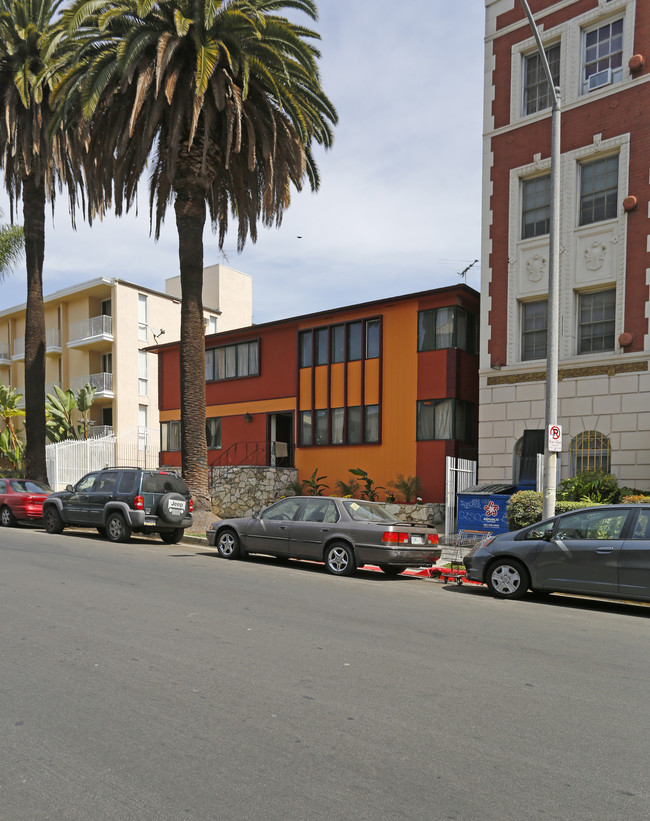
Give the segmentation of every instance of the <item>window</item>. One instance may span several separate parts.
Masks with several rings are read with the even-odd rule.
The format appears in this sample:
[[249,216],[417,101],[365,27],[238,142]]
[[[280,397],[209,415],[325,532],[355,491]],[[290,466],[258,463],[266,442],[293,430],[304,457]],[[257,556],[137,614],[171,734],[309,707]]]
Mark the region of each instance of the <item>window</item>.
[[379,405],[367,405],[364,410],[365,416],[365,424],[364,439],[366,443],[379,443]]
[[148,446],[148,406],[144,405],[138,405],[138,446],[140,450],[146,450]]
[[620,539],[623,528],[628,516],[628,511],[624,510],[616,512],[599,510],[584,510],[563,517],[558,521],[554,539],[563,541],[584,540],[615,540]]
[[112,373],[112,353],[102,354],[102,373]]
[[220,381],[226,379],[259,375],[259,340],[217,348],[206,349],[206,381]]
[[313,522],[320,522],[333,523],[337,522],[339,517],[335,505],[332,501],[315,498],[307,500],[296,521]]
[[78,481],[74,488],[76,492],[88,492],[92,491],[95,481],[98,475],[98,471],[87,475]]
[[300,441],[303,446],[307,446],[312,444],[312,415],[311,411],[301,411],[300,425],[301,423],[300,432]]
[[328,411],[325,409],[320,409],[315,411],[315,420],[314,443],[316,445],[328,445]]
[[584,37],[582,89],[585,93],[621,80],[623,76],[623,20],[622,18],[585,32]]
[[205,321],[206,334],[213,334],[217,332],[217,316],[208,316]]
[[331,342],[331,362],[336,363],[343,362],[345,354],[345,326],[343,325],[332,326],[330,334]]
[[362,358],[362,322],[355,322],[347,325],[348,333],[348,355],[347,357],[349,361],[358,360]]
[[180,421],[168,421],[166,422],[162,422],[160,427],[161,433],[161,451],[180,451],[181,447],[181,436]]
[[348,444],[361,444],[361,406],[348,407],[348,417],[347,440]]
[[440,399],[436,400],[422,400],[417,402],[417,441],[453,439],[457,440],[471,442],[475,440],[474,427],[475,409],[473,405],[462,400],[448,399]]
[[380,325],[379,320],[371,320],[366,322],[366,353],[365,355],[367,359],[379,357],[380,349]]
[[607,474],[611,472],[611,447],[609,439],[598,431],[584,431],[576,436],[571,442],[569,447],[570,467],[571,478],[583,473],[603,472]]
[[[523,110],[525,115],[529,115],[547,108],[551,105],[551,99],[545,71],[539,53],[535,52],[524,59],[524,101]],[[560,44],[545,50],[554,85],[559,87],[560,63]]]
[[617,217],[618,201],[618,154],[588,163],[582,164],[580,168],[580,225],[585,225],[604,220],[611,219]]
[[578,354],[585,354],[603,351],[613,351],[615,346],[615,301],[616,293],[614,289],[589,293],[579,294],[579,313]]
[[301,503],[299,499],[294,497],[281,500],[265,510],[260,515],[260,519],[273,520],[294,520],[300,511]]
[[445,307],[420,311],[418,315],[418,351],[425,351],[456,347],[475,354],[476,346],[476,317],[459,307]]
[[300,367],[310,367],[312,364],[312,331],[304,331],[299,333],[299,359]]
[[344,408],[335,408],[331,410],[331,444],[343,444],[344,440]]
[[522,303],[522,343],[521,357],[523,361],[547,358],[547,300]]
[[143,350],[138,350],[138,394],[141,396],[148,396],[148,357],[147,352]]
[[148,328],[148,297],[144,294],[138,294],[138,340],[147,342]]
[[221,448],[221,420],[218,416],[211,418],[206,418],[206,432],[207,448],[211,450]]
[[315,331],[315,366],[324,365],[328,363],[328,328],[323,328]]
[[548,234],[550,229],[551,181],[551,175],[546,175],[523,181],[522,190],[522,240]]

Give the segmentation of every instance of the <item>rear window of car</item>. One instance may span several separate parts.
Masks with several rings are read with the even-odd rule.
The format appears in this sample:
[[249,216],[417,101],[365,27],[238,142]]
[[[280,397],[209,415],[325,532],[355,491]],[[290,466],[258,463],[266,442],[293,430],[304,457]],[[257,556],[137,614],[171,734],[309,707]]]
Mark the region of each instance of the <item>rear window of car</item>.
[[183,479],[173,474],[161,473],[143,473],[142,490],[143,493],[154,493],[163,494],[171,492],[175,492],[187,496],[189,492],[188,488]]
[[16,492],[39,493],[53,493],[52,489],[47,484],[31,480],[12,480],[10,483],[10,487]]
[[385,510],[382,506],[359,500],[343,500],[343,504],[346,510],[352,519],[356,521],[383,522],[394,522],[399,521],[394,515]]

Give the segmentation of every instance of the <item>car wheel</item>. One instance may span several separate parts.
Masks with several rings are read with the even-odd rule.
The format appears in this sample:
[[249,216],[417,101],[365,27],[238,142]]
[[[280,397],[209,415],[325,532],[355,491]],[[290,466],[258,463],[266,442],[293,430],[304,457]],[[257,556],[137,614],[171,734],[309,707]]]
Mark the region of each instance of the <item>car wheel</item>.
[[401,566],[387,565],[383,564],[379,566],[380,568],[385,575],[394,577],[402,573],[406,568],[405,566]]
[[123,515],[118,512],[110,514],[106,522],[106,534],[109,541],[119,543],[128,542],[131,535],[131,528],[126,522]]
[[17,522],[15,517],[9,507],[5,505],[0,511],[0,524],[4,527],[11,527],[15,526]]
[[242,556],[239,537],[237,533],[232,528],[227,528],[219,532],[216,543],[218,552],[221,557],[228,559],[235,559]]
[[159,534],[162,541],[166,544],[175,544],[181,541],[183,537],[184,533],[184,528],[175,528],[171,530],[160,531]]
[[336,542],[331,544],[326,548],[325,557],[325,564],[328,571],[334,575],[343,576],[347,576],[353,574],[356,569],[356,563],[354,553],[350,546],[342,542]]
[[63,532],[64,525],[58,510],[55,506],[48,506],[43,513],[44,526],[46,531],[51,534],[57,534]]
[[520,599],[526,594],[529,584],[529,577],[526,569],[517,559],[503,558],[493,562],[488,569],[486,583],[493,596],[504,599]]

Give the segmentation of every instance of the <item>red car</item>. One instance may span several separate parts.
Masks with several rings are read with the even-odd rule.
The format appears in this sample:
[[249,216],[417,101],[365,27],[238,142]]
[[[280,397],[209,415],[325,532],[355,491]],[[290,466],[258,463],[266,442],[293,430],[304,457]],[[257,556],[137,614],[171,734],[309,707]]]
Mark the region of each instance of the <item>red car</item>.
[[45,498],[54,491],[45,483],[27,479],[10,479],[0,479],[0,525],[7,527],[16,525],[18,521],[37,522],[42,521],[42,505]]

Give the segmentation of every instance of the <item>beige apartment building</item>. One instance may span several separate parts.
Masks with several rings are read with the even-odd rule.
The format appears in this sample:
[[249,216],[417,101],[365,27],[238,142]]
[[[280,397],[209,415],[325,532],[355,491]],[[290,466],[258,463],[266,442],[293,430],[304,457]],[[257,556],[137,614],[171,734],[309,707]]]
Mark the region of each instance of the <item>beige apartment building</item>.
[[[144,350],[162,339],[166,342],[180,338],[180,288],[175,288],[176,277],[166,281],[166,294],[118,278],[98,277],[44,296],[46,335],[46,393],[52,393],[55,385],[76,392],[88,382],[97,390],[91,410],[92,435],[122,434],[134,430],[159,429],[158,402],[158,357]],[[251,324],[252,308],[250,277],[221,265],[207,269],[204,292],[204,320],[207,334],[221,330],[222,318],[228,328]],[[0,311],[0,382],[11,386],[24,396],[25,304]],[[242,285],[243,296],[238,292],[237,285]]]

